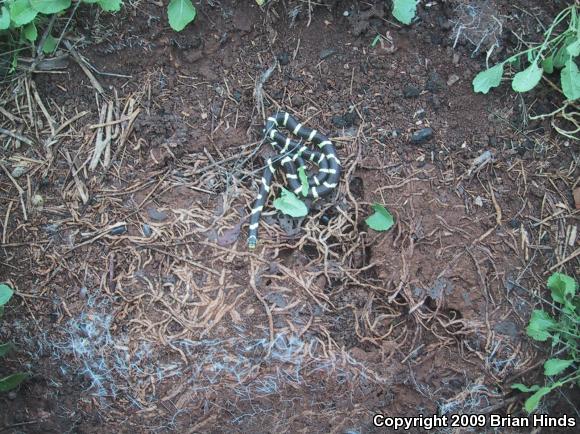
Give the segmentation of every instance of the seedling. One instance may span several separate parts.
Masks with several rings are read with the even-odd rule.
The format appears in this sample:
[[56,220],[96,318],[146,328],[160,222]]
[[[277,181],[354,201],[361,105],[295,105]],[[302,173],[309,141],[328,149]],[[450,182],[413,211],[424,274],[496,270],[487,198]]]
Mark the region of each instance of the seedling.
[[[19,372],[0,379],[0,392],[6,392],[15,388],[26,379],[30,376],[28,373]],[[4,310],[4,305],[10,300],[13,295],[13,290],[8,285],[0,284],[0,318],[2,317]],[[15,346],[9,342],[0,344],[0,357],[2,357],[9,353]]]
[[[529,413],[533,412],[538,406],[543,396],[548,394],[552,391],[567,384],[580,381],[578,342],[580,335],[580,298],[577,294],[577,282],[572,278],[562,273],[553,273],[548,280],[547,285],[551,292],[551,297],[559,314],[555,319],[549,313],[543,310],[533,310],[527,330],[528,336],[537,341],[543,342],[551,340],[552,348],[561,347],[555,355],[561,355],[565,358],[554,357],[547,360],[544,364],[544,375],[549,378],[546,386],[535,385],[529,386],[519,383],[513,384],[511,388],[524,392],[535,392],[526,401],[524,405],[525,410]],[[570,372],[565,375],[566,370]]]

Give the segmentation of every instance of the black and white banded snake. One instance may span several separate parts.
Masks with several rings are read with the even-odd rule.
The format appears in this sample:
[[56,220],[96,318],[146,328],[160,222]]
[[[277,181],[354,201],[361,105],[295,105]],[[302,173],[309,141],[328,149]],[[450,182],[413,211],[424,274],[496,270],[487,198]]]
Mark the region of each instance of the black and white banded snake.
[[[262,177],[258,194],[251,212],[249,228],[248,245],[249,249],[255,249],[257,242],[260,216],[269,194],[274,175],[278,166],[283,166],[286,178],[291,190],[297,195],[303,190],[296,166],[306,168],[305,158],[319,167],[317,174],[308,177],[308,189],[307,198],[316,199],[328,194],[338,185],[341,170],[341,166],[332,142],[325,136],[316,130],[304,126],[286,112],[279,112],[266,120],[265,138],[279,154],[275,159],[268,158]],[[320,150],[311,150],[301,141],[292,140],[279,131],[278,127],[283,127],[305,141],[317,145]]]

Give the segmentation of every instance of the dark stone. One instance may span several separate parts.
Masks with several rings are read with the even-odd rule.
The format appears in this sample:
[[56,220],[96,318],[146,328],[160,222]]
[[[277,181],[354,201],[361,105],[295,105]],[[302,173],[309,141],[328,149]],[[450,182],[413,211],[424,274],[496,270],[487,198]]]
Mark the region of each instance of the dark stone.
[[412,143],[417,144],[423,143],[429,140],[433,137],[434,132],[432,128],[428,127],[417,131],[412,135],[411,140]]
[[149,237],[152,235],[152,231],[151,227],[147,224],[143,224],[142,229],[142,231],[145,237]]
[[518,229],[520,226],[520,220],[516,218],[512,218],[511,220],[510,218],[509,225],[514,229]]
[[242,93],[238,90],[234,90],[233,94],[233,98],[239,103],[241,101],[242,97]]
[[282,52],[278,54],[277,58],[279,63],[284,66],[287,65],[290,61],[289,53],[287,52]]
[[518,333],[519,328],[514,322],[507,320],[505,320],[495,325],[494,330],[499,333],[505,335],[512,337],[517,337],[519,333],[519,331]]
[[414,98],[419,96],[420,94],[420,90],[416,87],[412,85],[408,84],[404,86],[403,91],[403,97],[406,98]]
[[433,33],[432,35],[431,33],[431,43],[435,45],[441,45],[443,41],[443,39],[441,35],[437,33]]
[[319,56],[321,60],[324,60],[336,54],[337,54],[337,50],[333,48],[329,48],[321,51]]
[[113,235],[121,235],[127,232],[127,226],[125,225],[121,225],[123,226],[118,226],[112,229],[111,228],[110,234]]
[[426,90],[436,93],[440,92],[446,88],[446,83],[442,78],[437,72],[433,72],[429,74],[427,82],[425,86]]

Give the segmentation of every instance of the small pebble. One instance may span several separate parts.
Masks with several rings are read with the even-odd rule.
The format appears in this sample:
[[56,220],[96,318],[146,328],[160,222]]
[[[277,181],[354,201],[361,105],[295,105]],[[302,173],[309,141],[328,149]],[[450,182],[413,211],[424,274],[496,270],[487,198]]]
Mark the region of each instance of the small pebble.
[[411,138],[411,142],[415,144],[419,144],[429,140],[433,137],[434,132],[432,128],[428,127],[417,131],[413,134]]
[[152,230],[149,224],[143,224],[142,229],[143,235],[146,237],[150,237],[152,234]]
[[36,194],[32,196],[31,200],[31,204],[36,207],[36,206],[40,207],[43,205],[44,201],[43,197],[41,195],[37,194]]
[[26,167],[22,166],[19,166],[15,167],[11,174],[14,178],[18,178],[24,174],[25,174],[27,170]]
[[12,400],[16,399],[17,395],[18,394],[14,391],[10,391],[8,394],[8,398],[11,400]]
[[118,226],[112,229],[111,228],[110,234],[113,235],[121,235],[127,232],[127,226],[125,225],[120,225],[122,226]]
[[454,84],[458,81],[460,80],[460,78],[459,76],[455,74],[451,74],[448,78],[447,83],[448,86],[452,86]]
[[433,72],[429,74],[428,79],[426,85],[426,89],[431,92],[436,93],[440,92],[445,89],[445,82],[437,72]]

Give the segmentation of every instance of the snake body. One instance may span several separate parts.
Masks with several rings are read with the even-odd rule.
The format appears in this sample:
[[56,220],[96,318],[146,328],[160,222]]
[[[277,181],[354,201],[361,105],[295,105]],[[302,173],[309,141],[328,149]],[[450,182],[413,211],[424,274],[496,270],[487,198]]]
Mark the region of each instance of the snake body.
[[[262,176],[259,191],[251,212],[248,241],[248,248],[254,249],[257,243],[259,222],[262,210],[268,198],[275,172],[279,166],[283,167],[286,178],[291,190],[297,195],[302,191],[302,187],[296,166],[306,168],[305,160],[309,160],[319,167],[317,174],[308,176],[308,190],[306,197],[314,199],[327,195],[338,185],[341,170],[341,166],[332,142],[325,136],[316,130],[304,126],[286,112],[279,112],[266,120],[265,138],[279,154],[275,159],[269,158]],[[305,141],[296,141],[289,138],[277,129],[282,127]],[[311,150],[303,142],[313,143],[319,150]]]

